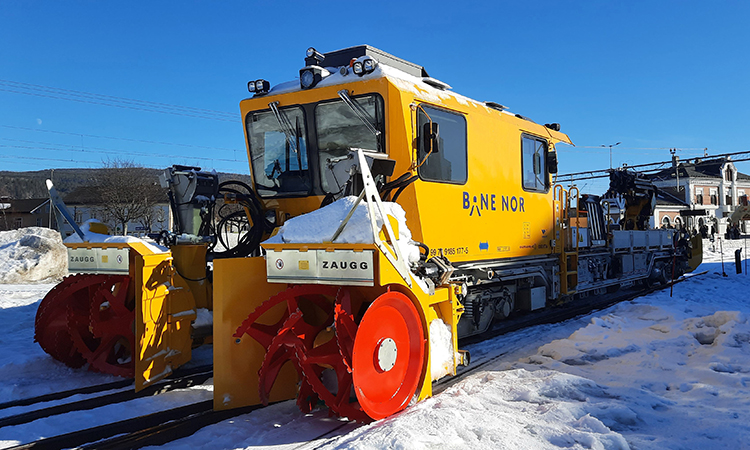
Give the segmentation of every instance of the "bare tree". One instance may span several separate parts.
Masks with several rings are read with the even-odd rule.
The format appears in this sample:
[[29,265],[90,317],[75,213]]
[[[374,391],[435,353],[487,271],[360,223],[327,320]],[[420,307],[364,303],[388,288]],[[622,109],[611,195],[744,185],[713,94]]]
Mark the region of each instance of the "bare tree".
[[139,223],[149,232],[153,231],[154,223],[159,221],[159,219],[163,217],[163,209],[157,205],[164,196],[164,190],[156,183],[142,185],[144,210],[142,217],[139,219]]
[[102,208],[107,217],[112,220],[123,235],[127,235],[127,227],[129,222],[138,221],[151,214],[154,205],[158,200],[156,181],[147,169],[131,161],[115,159],[105,162],[104,167],[101,171],[97,185],[100,190],[102,201]]

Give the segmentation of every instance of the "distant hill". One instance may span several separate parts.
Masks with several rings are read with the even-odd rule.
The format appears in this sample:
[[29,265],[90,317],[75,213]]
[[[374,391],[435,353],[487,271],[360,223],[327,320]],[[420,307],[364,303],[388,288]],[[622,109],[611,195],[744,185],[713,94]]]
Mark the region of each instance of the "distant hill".
[[[43,198],[48,196],[46,182],[51,176],[51,170],[41,170],[24,172],[0,171],[0,197],[7,196],[13,199],[21,199]],[[53,181],[56,189],[64,199],[67,195],[78,188],[91,186],[93,181],[105,169],[54,169]],[[237,174],[218,172],[220,182],[228,180],[238,180],[250,184],[250,175]],[[163,171],[158,169],[145,169],[149,175],[153,177],[154,182],[158,182],[158,175]]]

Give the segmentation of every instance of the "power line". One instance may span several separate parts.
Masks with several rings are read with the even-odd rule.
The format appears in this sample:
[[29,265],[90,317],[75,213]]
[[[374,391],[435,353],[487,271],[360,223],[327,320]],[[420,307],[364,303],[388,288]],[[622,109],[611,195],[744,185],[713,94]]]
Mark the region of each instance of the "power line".
[[[95,168],[95,165],[101,166],[102,162],[100,161],[92,161],[80,160],[72,158],[68,159],[22,156],[4,155],[0,155],[0,159],[5,159],[20,160],[20,162],[16,162],[13,164],[32,164],[27,162],[27,160],[44,161],[59,162],[81,164],[87,165],[91,168]],[[211,168],[222,172],[244,174],[250,173],[247,171],[239,171],[235,168],[228,169],[224,169],[223,166],[215,166],[211,163]],[[182,161],[189,161],[182,165],[199,165],[188,162],[194,159],[186,156]],[[157,167],[144,165],[145,168],[157,169],[158,170],[165,168],[163,167]],[[247,169],[246,165],[241,168]]]
[[156,107],[171,109],[179,109],[197,112],[235,117],[237,113],[231,113],[223,111],[214,110],[178,105],[134,99],[123,97],[112,96],[81,91],[58,88],[47,86],[0,79],[0,84],[9,85],[15,87],[45,91],[45,92],[60,93],[70,95],[75,95],[87,98],[104,99],[117,102],[130,103],[149,105]]
[[4,128],[28,131],[49,133],[74,136],[77,137],[85,137],[99,139],[104,139],[125,141],[132,142],[176,146],[181,147],[214,150],[230,151],[234,152],[240,150],[230,148],[206,146],[191,144],[186,144],[157,141],[109,136],[95,135],[61,131],[38,129],[7,125],[0,125],[0,127]]
[[[620,151],[625,149],[630,150],[670,150],[676,148],[676,147],[619,147]],[[573,148],[566,148],[566,150],[572,150],[582,148],[593,149],[597,149],[603,151],[608,151],[608,146],[604,147],[600,146],[592,146],[574,145]],[[678,150],[702,151],[706,150],[706,147],[694,148],[683,148],[677,147]]]
[[36,141],[7,138],[0,138],[0,140],[5,141],[18,142],[30,144],[38,144],[59,147],[61,148],[33,146],[7,145],[0,145],[0,148],[10,148],[48,150],[59,150],[89,153],[97,153],[121,155],[125,154],[139,156],[161,158],[190,158],[202,160],[213,160],[229,162],[246,163],[246,159],[240,160],[235,158],[231,159],[214,157],[205,157],[180,154],[175,155],[169,154],[146,152],[141,152],[112,148],[89,146],[82,147],[76,144],[62,144]]
[[[138,152],[108,149],[92,147],[87,147],[90,149],[84,149],[73,146],[65,146],[62,144],[51,144],[58,147],[25,146],[17,145],[6,145],[0,144],[0,148],[9,148],[35,150],[66,151],[81,153],[122,155],[125,154],[129,156],[140,156],[156,158],[183,158],[195,160],[217,161],[228,162],[241,162],[235,159],[230,159],[211,157],[204,157],[180,155],[166,155]],[[0,138],[3,140],[9,140],[5,138]]]
[[232,114],[224,112],[206,112],[212,110],[201,110],[196,108],[174,105],[161,107],[159,103],[136,100],[113,100],[117,97],[94,94],[80,95],[75,91],[46,87],[34,87],[35,85],[22,86],[25,84],[0,79],[0,86],[4,86],[0,91],[47,98],[72,101],[97,105],[116,107],[139,111],[154,112],[189,117],[230,122],[239,122],[239,114]]
[[[613,169],[585,171],[558,175],[555,180],[564,181],[575,181],[602,178],[607,178]],[[680,161],[687,163],[691,160],[710,160],[730,157],[735,156],[742,156],[739,158],[729,160],[734,163],[736,162],[750,161],[750,150],[747,151],[743,151],[691,158]],[[641,173],[656,172],[664,169],[668,165],[672,164],[672,161],[663,161],[661,162],[649,163],[636,165],[624,166],[623,169],[638,169],[637,171]]]

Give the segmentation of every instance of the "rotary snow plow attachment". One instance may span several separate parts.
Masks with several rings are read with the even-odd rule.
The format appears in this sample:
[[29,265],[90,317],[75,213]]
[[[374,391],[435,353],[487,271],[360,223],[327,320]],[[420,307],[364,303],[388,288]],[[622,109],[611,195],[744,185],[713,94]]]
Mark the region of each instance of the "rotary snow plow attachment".
[[87,364],[90,370],[128,378],[135,377],[137,391],[168,375],[174,369],[190,360],[193,341],[190,324],[196,317],[197,308],[210,308],[210,284],[182,278],[198,279],[193,261],[205,257],[206,247],[201,245],[185,246],[162,252],[141,242],[68,244],[70,272],[79,272],[67,277],[46,295],[37,312],[35,327],[35,339],[49,355],[71,367],[78,368]]
[[[457,325],[462,309],[457,290],[450,284],[435,285],[429,280],[419,279],[409,269],[405,248],[396,218],[385,210],[377,194],[361,150],[359,154],[365,188],[374,244],[341,244],[332,242],[299,244],[265,243],[266,258],[217,261],[215,266],[216,300],[215,310],[214,397],[216,410],[297,397],[298,407],[308,413],[320,399],[337,415],[364,422],[389,416],[405,408],[412,400],[430,397],[432,380],[455,373],[457,365],[465,362],[466,354],[453,351],[457,346]],[[350,213],[334,236],[333,242],[351,217]],[[359,206],[359,199],[352,208],[352,214]]]
[[[363,422],[388,416],[406,407],[412,399],[430,397],[432,380],[455,372],[456,366],[463,362],[464,354],[451,351],[457,347],[456,326],[461,313],[461,305],[453,288],[437,288],[432,296],[417,289],[412,291],[376,245],[324,244],[300,246],[280,244],[266,245],[269,283],[265,278],[267,263],[261,258],[216,261],[216,284],[214,360],[215,368],[214,387],[215,409],[222,409],[294,398],[303,412],[309,412],[321,399],[336,415]],[[315,279],[298,273],[317,269],[321,274]],[[356,277],[346,278],[333,272],[356,272]],[[348,269],[331,269],[327,275],[324,268],[334,264]],[[238,283],[240,273],[255,274]],[[360,274],[351,268],[366,267]],[[287,278],[288,283],[279,283],[279,278]],[[286,273],[279,277],[271,271]]]

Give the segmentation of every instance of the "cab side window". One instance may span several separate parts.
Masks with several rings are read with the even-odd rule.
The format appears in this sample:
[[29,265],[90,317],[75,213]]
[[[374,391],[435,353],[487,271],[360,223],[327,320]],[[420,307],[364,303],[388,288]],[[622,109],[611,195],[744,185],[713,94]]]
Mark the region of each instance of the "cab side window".
[[417,149],[418,158],[421,165],[418,169],[419,175],[423,180],[463,184],[467,181],[467,127],[466,120],[463,115],[423,105],[418,111],[417,125],[418,129]]
[[524,190],[539,192],[546,192],[549,186],[548,168],[546,167],[547,153],[547,142],[542,139],[529,136],[522,136],[522,163],[523,185]]

